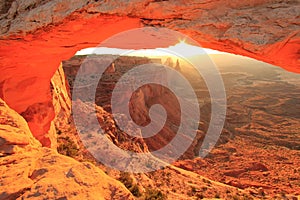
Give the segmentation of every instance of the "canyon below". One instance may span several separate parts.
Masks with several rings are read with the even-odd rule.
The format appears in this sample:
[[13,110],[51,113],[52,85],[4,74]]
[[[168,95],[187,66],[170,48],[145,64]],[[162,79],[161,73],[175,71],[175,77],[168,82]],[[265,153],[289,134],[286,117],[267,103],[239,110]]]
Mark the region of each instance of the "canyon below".
[[[299,82],[300,75],[285,71],[274,66],[248,58],[232,55],[209,55],[218,67],[223,80],[227,95],[227,113],[224,127],[217,144],[205,158],[199,157],[198,153],[209,124],[211,112],[211,97],[204,81],[194,69],[170,58],[151,58],[143,57],[104,55],[80,56],[75,56],[69,60],[63,62],[51,80],[51,91],[57,110],[57,115],[53,122],[55,126],[56,151],[42,146],[31,134],[24,119],[2,102],[2,141],[1,150],[2,154],[1,169],[3,173],[0,186],[7,192],[1,194],[1,199],[27,198],[36,198],[71,199],[76,198],[99,199],[99,195],[105,199],[199,199],[210,198],[233,199],[296,199],[299,194],[300,146],[299,129],[300,125],[299,106],[296,102],[300,101]],[[115,145],[122,149],[140,153],[147,153],[163,147],[177,134],[172,127],[178,123],[176,113],[181,111],[176,108],[176,96],[172,96],[170,92],[162,87],[150,86],[139,88],[131,98],[131,116],[136,123],[149,122],[148,110],[153,103],[161,103],[170,114],[163,129],[153,137],[143,139],[135,138],[119,128],[116,117],[122,122],[122,115],[112,115],[111,96],[116,84],[123,75],[135,67],[147,63],[164,64],[177,70],[190,81],[198,98],[201,116],[197,133],[192,144],[178,160],[168,166],[152,172],[138,173],[122,172],[104,165],[88,150],[92,147],[104,146],[104,143],[96,143],[96,136],[89,127],[91,122],[85,113],[95,112],[104,135]],[[96,83],[96,99],[71,99],[76,76],[84,61],[86,66],[84,73],[92,83]],[[71,114],[72,103],[81,114],[80,119],[85,127],[84,134],[79,134]],[[99,82],[95,81],[95,66],[107,60],[114,60],[101,77]],[[79,80],[83,85],[78,91],[84,95],[91,87],[90,83]],[[147,73],[161,74],[162,72],[150,69]],[[115,156],[116,162],[122,162],[122,157]],[[136,131],[127,123],[128,130]],[[17,182],[13,181],[15,176],[19,177]],[[62,188],[61,184],[66,184],[66,188]]]
[[[248,58],[231,55],[217,55],[209,55],[219,68],[224,81],[227,95],[227,113],[224,127],[216,147],[204,158],[198,158],[199,148],[207,130],[210,119],[211,107],[209,92],[204,81],[193,68],[183,65],[176,66],[180,71],[192,84],[199,100],[201,115],[197,135],[191,146],[183,155],[180,160],[173,163],[174,166],[202,176],[218,182],[244,190],[255,198],[289,198],[286,194],[298,195],[299,186],[299,151],[300,145],[298,104],[293,103],[299,101],[299,75],[288,72],[271,65]],[[112,118],[110,100],[111,96],[106,96],[105,94],[111,95],[115,84],[122,75],[134,66],[149,63],[158,63],[157,59],[121,56],[114,61],[114,72],[105,72],[98,83],[95,101],[98,106],[102,106],[100,113],[105,113],[112,122],[108,122],[110,128],[106,128],[105,123],[102,116],[99,124],[106,130],[111,130],[109,137],[119,147],[139,152],[145,152],[156,150],[157,146],[165,143],[166,138],[172,138],[175,134],[171,128],[165,128],[154,137],[141,141],[127,142],[133,140],[127,137],[115,128],[116,122]],[[186,186],[168,183],[169,178],[181,180],[175,177],[169,177],[166,181],[164,175],[164,169],[153,173],[152,177],[160,181],[155,187],[164,189],[170,198],[188,199],[194,196],[200,196],[213,198],[217,193],[221,198],[230,199],[237,195],[230,192],[226,194],[220,189],[211,193],[200,187],[196,187],[199,183],[191,181],[190,188]],[[70,84],[74,82],[74,76],[86,58],[85,56],[76,56],[62,64]],[[141,88],[144,104],[145,98],[150,98],[154,91],[160,91],[156,96],[160,98],[172,98],[162,88],[149,90]],[[109,55],[99,56],[95,55],[93,59],[99,62],[108,57],[115,57]],[[175,68],[175,61],[167,57],[165,64]],[[170,106],[175,110],[173,99],[168,99],[169,104],[165,104],[164,108]],[[62,131],[61,138],[72,137],[68,132]],[[133,96],[132,101],[140,108],[148,104],[138,105]],[[141,185],[143,181],[139,179],[140,175],[133,175]],[[182,197],[176,197],[175,193],[180,193]],[[170,187],[177,189],[170,193]],[[84,87],[81,91],[86,91],[89,87]],[[195,192],[189,192],[196,186]],[[122,139],[115,139],[122,135]],[[132,112],[132,118],[136,118]]]

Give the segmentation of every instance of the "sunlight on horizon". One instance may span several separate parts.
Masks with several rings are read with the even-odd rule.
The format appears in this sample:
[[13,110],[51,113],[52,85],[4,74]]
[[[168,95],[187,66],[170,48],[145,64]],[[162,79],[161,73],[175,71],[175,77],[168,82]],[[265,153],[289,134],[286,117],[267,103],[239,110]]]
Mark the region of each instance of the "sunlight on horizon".
[[184,41],[180,41],[180,42],[173,46],[169,46],[168,48],[144,49],[140,49],[136,50],[132,49],[121,49],[117,48],[99,47],[94,47],[83,49],[79,51],[77,51],[75,55],[89,55],[94,54],[99,55],[104,54],[121,55],[134,56],[138,56],[157,57],[164,56],[177,57],[171,52],[184,52],[184,56],[188,57],[206,54],[212,55],[215,54],[230,54],[228,53],[219,51],[211,49],[195,46],[188,44]]

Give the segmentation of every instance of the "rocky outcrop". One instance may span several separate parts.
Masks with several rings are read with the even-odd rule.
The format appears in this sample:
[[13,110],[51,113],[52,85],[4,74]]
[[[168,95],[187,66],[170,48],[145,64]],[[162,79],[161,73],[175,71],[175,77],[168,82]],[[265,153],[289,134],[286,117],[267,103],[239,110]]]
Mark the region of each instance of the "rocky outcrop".
[[55,135],[55,131],[52,122],[55,116],[55,114],[53,111],[53,107],[52,102],[42,102],[40,103],[36,103],[30,106],[23,112],[21,114],[27,122],[29,127],[33,132],[34,137],[40,141],[43,146],[50,147],[54,147],[55,149],[56,140]]
[[81,163],[73,159],[59,154],[54,150],[42,147],[40,143],[33,137],[25,121],[21,116],[11,109],[0,99],[0,178],[0,199],[25,199],[29,198],[42,199],[132,199],[131,193],[119,182],[107,176],[102,170],[87,162]]
[[67,82],[62,66],[62,64],[61,63],[58,69],[55,73],[51,80],[51,88],[52,100],[55,114],[55,118],[54,119],[51,123],[51,127],[53,127],[54,131],[50,133],[53,139],[51,143],[52,143],[52,147],[56,147],[55,143],[56,145],[57,138],[57,134],[56,134],[58,127],[61,127],[67,124],[69,124],[70,120],[71,112],[71,101],[70,96],[69,85]]
[[[299,1],[295,0],[281,1],[260,0],[250,1],[245,0],[237,1],[198,1],[194,0],[186,1],[180,0],[168,1],[137,0],[129,2],[124,0],[106,1],[84,1],[78,0],[74,1],[68,0],[64,1],[32,0],[27,1],[17,0],[15,1],[6,1],[0,4],[0,22],[1,26],[0,39],[0,62],[2,74],[0,78],[0,97],[4,99],[8,105],[19,113],[24,113],[25,119],[29,118],[27,113],[37,113],[41,110],[47,114],[46,118],[39,115],[30,118],[29,126],[32,132],[41,142],[45,146],[51,146],[51,139],[47,135],[55,114],[50,93],[49,83],[60,62],[69,58],[78,50],[87,47],[95,46],[110,36],[123,31],[144,26],[164,27],[179,31],[190,36],[204,46],[219,50],[251,57],[277,65],[294,72],[300,72],[299,59],[300,38],[298,13],[300,9]],[[166,47],[178,42],[178,38],[172,38],[162,41],[154,35],[152,40],[143,40],[139,41],[135,38],[131,38],[126,48],[143,48]],[[106,46],[116,47],[107,42]],[[117,47],[123,47],[121,43]]]
[[80,163],[68,157],[56,153],[49,149],[43,148],[35,151],[25,152],[6,157],[0,159],[1,185],[0,199],[25,199],[29,198],[46,199],[128,199],[133,199],[129,191],[119,182],[109,177],[100,169],[89,163]]
[[0,156],[4,156],[9,155],[34,148],[42,147],[41,145],[32,135],[25,120],[16,112],[8,107],[4,101],[0,98]]

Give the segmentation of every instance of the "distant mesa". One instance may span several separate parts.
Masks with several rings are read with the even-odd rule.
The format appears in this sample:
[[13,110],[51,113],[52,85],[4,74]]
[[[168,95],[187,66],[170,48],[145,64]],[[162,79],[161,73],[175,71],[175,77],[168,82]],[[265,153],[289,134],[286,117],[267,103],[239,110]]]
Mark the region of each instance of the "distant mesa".
[[108,73],[115,73],[116,72],[115,65],[114,63],[110,63],[112,64],[107,68],[105,72]]
[[165,60],[164,65],[174,68],[176,71],[181,72],[181,68],[180,64],[179,59],[176,60],[176,64],[174,65],[173,59],[171,57],[167,57],[166,62]]
[[164,63],[164,65],[171,67],[173,67],[174,64],[172,58],[170,57],[168,57]]
[[179,71],[180,73],[181,71],[181,69],[180,64],[178,59],[177,59],[175,67],[175,70]]

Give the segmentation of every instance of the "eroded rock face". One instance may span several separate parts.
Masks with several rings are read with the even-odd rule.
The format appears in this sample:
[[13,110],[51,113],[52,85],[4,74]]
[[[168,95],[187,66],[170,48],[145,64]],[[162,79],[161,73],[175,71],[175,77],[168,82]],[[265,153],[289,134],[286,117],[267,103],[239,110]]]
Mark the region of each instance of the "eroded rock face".
[[[300,72],[299,55],[300,42],[299,23],[300,4],[298,0],[279,1],[261,0],[249,1],[245,0],[237,1],[198,1],[194,0],[186,1],[181,0],[173,1],[155,1],[137,0],[128,2],[123,0],[109,1],[62,1],[58,0],[50,1],[31,0],[27,1],[17,0],[15,1],[6,1],[0,4],[0,21],[1,27],[0,40],[0,68],[2,73],[0,80],[0,97],[4,99],[8,105],[19,113],[35,112],[42,107],[48,113],[46,117],[37,116],[29,125],[31,130],[40,140],[44,146],[51,146],[51,142],[42,135],[48,134],[54,114],[50,92],[49,83],[60,62],[69,58],[78,50],[87,47],[95,46],[107,38],[117,33],[134,28],[146,26],[164,27],[179,31],[188,35],[199,42],[203,46],[219,50],[248,56],[277,65],[294,72]],[[166,47],[179,41],[173,39],[158,43],[147,41],[136,42],[137,38],[133,38],[129,48],[143,48]],[[111,43],[105,45],[114,47]],[[121,43],[118,47],[124,47]]]
[[[131,71],[136,67],[145,64],[154,67],[158,63],[162,64],[160,59],[153,60],[149,58],[141,57],[121,56],[117,58],[113,55],[100,55],[96,56],[74,56],[69,60],[63,62],[63,68],[67,77],[74,100],[80,99],[85,102],[93,102],[86,105],[80,101],[71,103],[76,104],[76,109],[80,109],[80,117],[77,116],[83,124],[85,134],[93,132],[91,123],[91,119],[84,119],[94,111],[82,108],[87,107],[93,107],[94,101],[97,106],[98,118],[101,128],[114,144],[121,146],[127,150],[132,150],[138,153],[158,150],[165,146],[175,137],[181,123],[181,112],[178,100],[174,94],[167,88],[157,84],[150,84],[153,83],[161,83],[174,80],[174,78],[168,76],[164,68],[159,68],[149,69],[146,74],[139,70]],[[108,60],[114,60],[115,72],[105,71],[100,78],[95,75],[99,73],[97,68]],[[203,131],[197,131],[197,138],[189,149],[181,158],[193,158],[195,155],[195,147],[203,137]],[[152,125],[151,134],[154,134],[145,138],[140,138],[129,136],[133,134],[144,134],[148,131],[143,131],[132,124],[141,126]],[[165,109],[166,115],[152,113],[150,118],[149,110],[154,104],[159,104]],[[176,69],[180,70],[180,65],[178,60],[174,66],[171,58],[168,58],[165,64]],[[128,109],[131,119],[128,119],[124,113],[124,105],[128,105]],[[187,111],[183,114],[192,113],[193,106],[186,106]],[[95,100],[91,99],[89,94],[93,94],[93,89],[96,89]],[[142,84],[138,85],[141,80],[147,81],[151,81],[151,83],[146,85]],[[133,92],[129,89],[134,87],[139,88]],[[81,84],[75,88],[75,80]],[[186,135],[186,140],[194,140]],[[165,124],[159,125],[165,120]],[[112,123],[112,127],[106,126]],[[126,80],[122,79],[126,75]],[[113,92],[115,96],[112,100]],[[113,120],[112,113],[115,115]],[[89,139],[91,144],[93,140]]]
[[42,145],[48,147],[55,146],[55,138],[53,138],[54,133],[53,132],[52,121],[54,118],[54,112],[52,102],[48,101],[49,102],[43,102],[34,104],[30,106],[23,112],[21,114],[25,119],[28,123],[29,128],[34,131],[33,133],[34,137],[40,141]]
[[29,198],[44,199],[68,199],[72,198],[85,199],[133,199],[131,193],[119,182],[109,177],[100,169],[89,163],[81,163],[73,159],[59,154],[55,151],[51,149],[42,147],[40,143],[33,137],[24,119],[17,113],[11,109],[0,99],[0,178],[0,199],[25,199]]
[[65,125],[69,123],[70,118],[71,114],[71,101],[69,91],[69,86],[65,78],[64,72],[62,68],[62,64],[61,63],[58,69],[55,73],[51,80],[50,86],[51,88],[52,100],[55,114],[55,118],[54,119],[51,123],[51,128],[48,134],[51,140],[51,147],[56,148],[57,146],[57,127],[60,127]]
[[41,144],[35,139],[31,133],[25,120],[16,112],[8,107],[4,101],[0,98],[0,156],[4,156],[13,154],[28,149],[41,147]]

